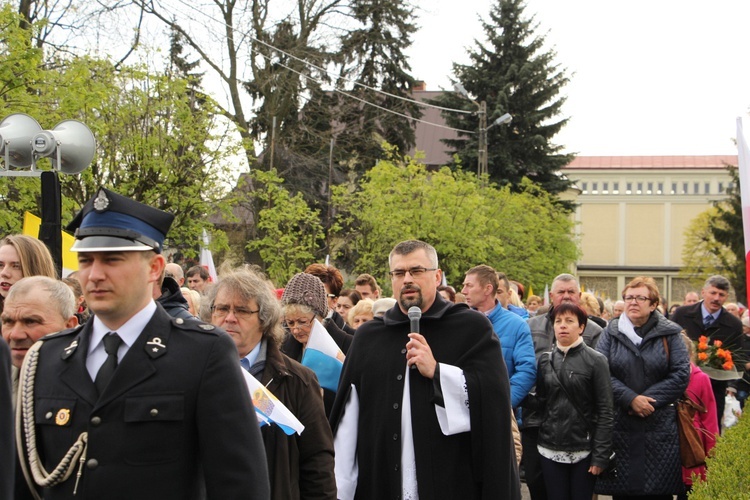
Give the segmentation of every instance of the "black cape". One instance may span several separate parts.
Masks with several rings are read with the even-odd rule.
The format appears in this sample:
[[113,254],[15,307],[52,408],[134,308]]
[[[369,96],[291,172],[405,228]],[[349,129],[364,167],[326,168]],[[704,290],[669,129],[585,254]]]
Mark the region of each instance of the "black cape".
[[[434,305],[421,317],[421,331],[438,362],[456,366],[462,369],[467,382],[471,412],[471,431],[446,437],[441,432],[434,407],[435,393],[432,380],[425,378],[415,368],[410,374],[411,410],[419,496],[420,500],[452,498],[479,499],[520,499],[521,495],[511,429],[510,387],[498,340],[488,319],[464,304],[451,304],[437,295]],[[358,329],[346,359],[338,392],[331,416],[332,427],[335,433],[341,420],[352,385],[356,387],[360,404],[357,451],[359,470],[356,498],[376,500],[401,497],[401,405],[404,385],[403,380],[406,365],[405,348],[410,330],[409,319],[397,306],[383,316],[367,322]]]

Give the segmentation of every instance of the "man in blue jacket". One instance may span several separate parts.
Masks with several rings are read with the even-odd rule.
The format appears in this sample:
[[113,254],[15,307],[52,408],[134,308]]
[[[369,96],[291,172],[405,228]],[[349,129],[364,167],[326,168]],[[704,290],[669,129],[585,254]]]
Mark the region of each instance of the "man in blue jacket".
[[507,310],[496,300],[496,295],[499,285],[497,274],[492,267],[485,265],[480,265],[471,269],[466,273],[462,291],[465,296],[469,306],[486,315],[492,324],[494,331],[500,340],[503,357],[507,366],[511,389],[511,403],[514,410],[526,396],[534,385],[536,380],[536,364],[533,344],[529,326],[521,317]]

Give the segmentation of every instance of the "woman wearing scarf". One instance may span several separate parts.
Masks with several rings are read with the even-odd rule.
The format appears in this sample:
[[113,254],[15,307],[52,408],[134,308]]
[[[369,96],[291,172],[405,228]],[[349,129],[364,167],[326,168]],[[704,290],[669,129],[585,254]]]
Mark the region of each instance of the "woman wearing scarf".
[[681,327],[665,318],[658,310],[659,290],[651,277],[637,277],[627,284],[622,294],[626,309],[619,318],[611,321],[599,340],[596,349],[608,358],[613,392],[614,408],[613,448],[616,454],[618,475],[603,475],[598,478],[595,492],[612,496],[614,500],[631,498],[650,499],[670,499],[683,490],[675,403],[684,392],[689,382],[690,368],[687,350],[680,336]]

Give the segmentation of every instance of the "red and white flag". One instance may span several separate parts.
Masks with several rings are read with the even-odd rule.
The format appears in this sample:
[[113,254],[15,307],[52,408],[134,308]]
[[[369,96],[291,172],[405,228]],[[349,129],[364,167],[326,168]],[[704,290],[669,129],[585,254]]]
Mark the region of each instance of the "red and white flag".
[[737,117],[737,124],[738,169],[740,186],[745,249],[746,255],[746,281],[748,293],[750,293],[750,150],[743,129],[742,117]]
[[211,252],[208,248],[210,243],[209,237],[205,229],[203,229],[202,239],[202,243],[200,255],[200,265],[208,270],[210,276],[211,282],[215,283],[218,281],[216,269],[214,263]]

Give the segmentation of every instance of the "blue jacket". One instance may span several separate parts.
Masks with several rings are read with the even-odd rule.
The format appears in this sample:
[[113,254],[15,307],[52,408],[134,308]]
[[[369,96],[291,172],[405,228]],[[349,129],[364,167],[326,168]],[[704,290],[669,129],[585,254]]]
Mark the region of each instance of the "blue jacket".
[[496,307],[487,315],[492,324],[494,332],[499,338],[503,357],[507,366],[511,389],[511,403],[513,408],[517,407],[526,396],[534,385],[536,380],[536,363],[533,343],[529,326],[520,316],[503,308],[500,304],[496,303]]

